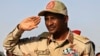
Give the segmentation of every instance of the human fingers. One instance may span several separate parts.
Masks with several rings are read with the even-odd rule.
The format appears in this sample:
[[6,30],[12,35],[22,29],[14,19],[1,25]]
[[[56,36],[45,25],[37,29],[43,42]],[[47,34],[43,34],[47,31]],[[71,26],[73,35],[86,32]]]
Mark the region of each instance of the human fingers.
[[33,17],[32,20],[34,23],[36,25],[40,23],[41,19],[39,16],[35,16],[37,17]]

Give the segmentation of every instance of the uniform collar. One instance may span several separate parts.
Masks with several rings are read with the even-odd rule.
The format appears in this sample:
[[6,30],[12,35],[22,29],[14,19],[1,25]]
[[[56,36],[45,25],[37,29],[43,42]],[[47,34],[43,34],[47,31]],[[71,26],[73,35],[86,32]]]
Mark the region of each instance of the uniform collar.
[[[73,43],[73,35],[71,31],[72,30],[69,30],[67,35],[66,38],[63,43],[60,44],[60,46],[64,45],[68,43],[74,44]],[[55,42],[54,38],[53,40],[53,35],[49,35],[48,38],[47,44],[49,45],[51,42]]]

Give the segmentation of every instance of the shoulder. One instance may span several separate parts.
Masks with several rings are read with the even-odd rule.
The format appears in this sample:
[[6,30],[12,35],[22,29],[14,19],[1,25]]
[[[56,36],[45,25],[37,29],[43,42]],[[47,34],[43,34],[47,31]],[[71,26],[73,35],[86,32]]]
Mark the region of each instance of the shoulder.
[[23,38],[19,40],[20,44],[22,42],[26,43],[29,42],[38,41],[42,40],[47,39],[47,38],[49,34],[48,32],[44,32],[42,33],[37,36],[29,37]]
[[42,33],[37,36],[39,37],[46,37],[50,34],[47,32],[42,32]]
[[89,43],[90,42],[89,38],[85,37],[81,35],[73,34],[74,35],[74,39],[80,42],[86,44],[84,43]]
[[23,44],[28,43],[35,41],[36,41],[40,38],[33,36],[35,37],[28,37],[22,38],[17,42],[20,43],[25,43]]
[[49,33],[48,32],[44,32],[39,35],[38,36],[40,40],[43,39],[47,39],[49,35]]

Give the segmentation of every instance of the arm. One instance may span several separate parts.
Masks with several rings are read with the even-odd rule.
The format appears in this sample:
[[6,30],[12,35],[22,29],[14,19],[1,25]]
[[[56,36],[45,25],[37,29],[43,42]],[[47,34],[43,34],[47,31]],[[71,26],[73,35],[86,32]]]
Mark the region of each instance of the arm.
[[6,50],[9,50],[13,48],[11,47],[14,47],[20,38],[23,32],[23,31],[20,30],[16,27],[13,31],[9,33],[4,41],[3,46],[4,46]]
[[82,56],[95,56],[95,52],[93,48],[93,46],[91,42],[90,42],[86,44],[86,47],[84,52]]
[[[40,21],[40,17],[32,16],[32,17],[29,17],[25,19],[22,22],[19,23],[19,25],[15,29],[7,35],[6,39],[4,41],[3,45],[6,50],[15,51],[17,49],[18,50],[18,49],[21,49],[19,48],[20,44],[19,44],[20,43],[19,40],[23,32],[25,31],[29,31],[33,29],[36,28]],[[19,43],[18,42],[19,42]],[[17,46],[17,47],[16,47]]]

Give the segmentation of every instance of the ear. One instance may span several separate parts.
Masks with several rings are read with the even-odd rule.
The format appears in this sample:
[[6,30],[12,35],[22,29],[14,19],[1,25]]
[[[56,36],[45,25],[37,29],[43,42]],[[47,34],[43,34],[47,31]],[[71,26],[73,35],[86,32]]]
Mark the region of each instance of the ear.
[[66,20],[64,20],[66,24],[68,21],[68,16],[66,16],[63,18]]

